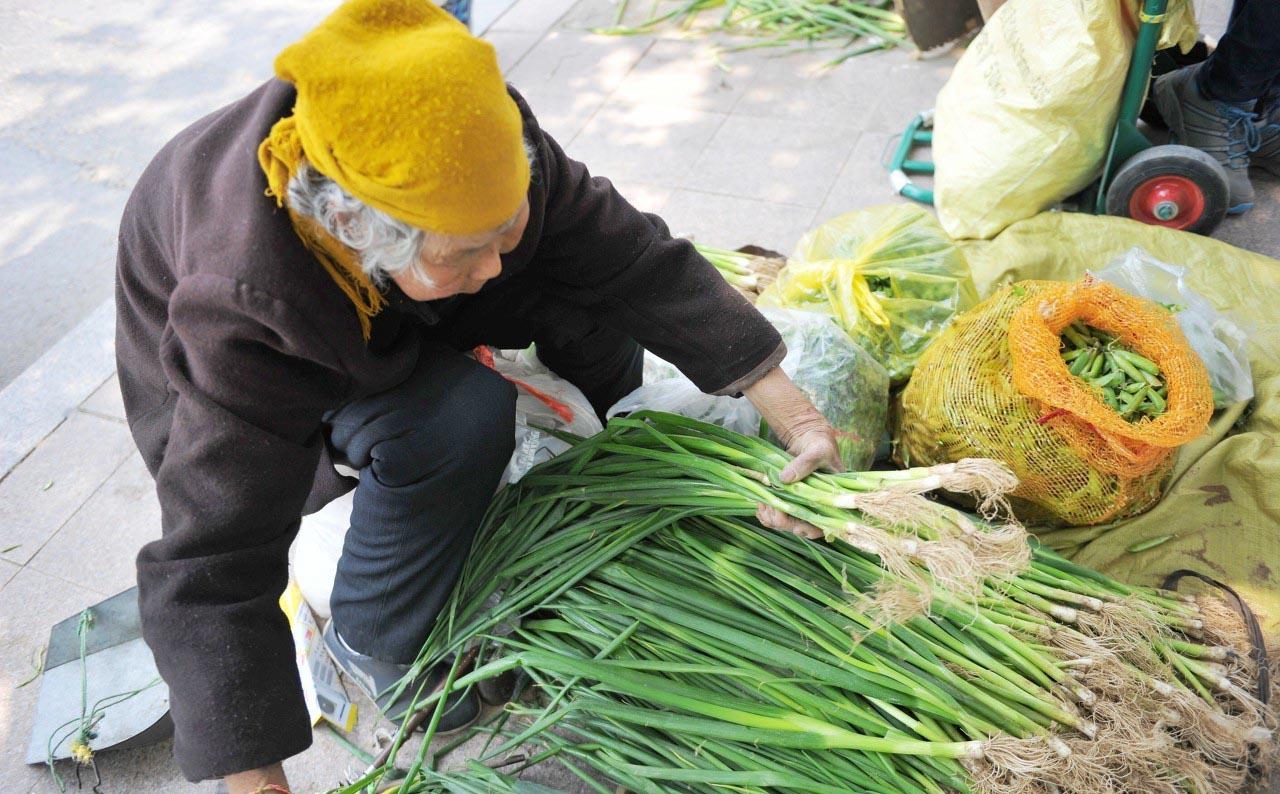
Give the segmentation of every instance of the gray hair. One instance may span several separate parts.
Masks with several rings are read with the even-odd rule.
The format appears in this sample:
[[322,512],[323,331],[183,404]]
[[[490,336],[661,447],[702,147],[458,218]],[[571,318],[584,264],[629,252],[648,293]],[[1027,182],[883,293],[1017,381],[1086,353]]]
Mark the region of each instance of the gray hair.
[[[389,279],[408,270],[427,285],[434,285],[434,280],[422,269],[421,258],[424,250],[433,257],[436,252],[447,250],[454,237],[412,226],[360,201],[335,182],[309,166],[304,161],[288,184],[288,205],[293,211],[316,221],[324,231],[357,254],[363,271],[377,287],[383,287]],[[526,138],[524,147],[531,166],[531,173],[535,174],[535,149]],[[509,229],[515,221],[515,216],[498,228],[500,232]]]
[[357,199],[332,180],[303,163],[288,184],[288,204],[293,211],[316,221],[324,231],[357,254],[363,271],[376,286],[383,287],[388,279],[406,270],[411,270],[416,276],[430,284],[431,280],[420,266],[421,253],[428,244],[441,249],[448,241],[448,237],[409,225]]

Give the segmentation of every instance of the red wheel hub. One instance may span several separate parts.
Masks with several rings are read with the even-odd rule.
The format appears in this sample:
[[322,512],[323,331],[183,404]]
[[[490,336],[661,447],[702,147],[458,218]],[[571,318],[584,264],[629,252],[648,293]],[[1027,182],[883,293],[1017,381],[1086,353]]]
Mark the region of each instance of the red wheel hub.
[[1205,196],[1200,187],[1191,179],[1177,175],[1162,175],[1150,179],[1140,184],[1130,197],[1129,206],[1129,217],[1147,224],[1177,229],[1186,229],[1201,219],[1205,209]]

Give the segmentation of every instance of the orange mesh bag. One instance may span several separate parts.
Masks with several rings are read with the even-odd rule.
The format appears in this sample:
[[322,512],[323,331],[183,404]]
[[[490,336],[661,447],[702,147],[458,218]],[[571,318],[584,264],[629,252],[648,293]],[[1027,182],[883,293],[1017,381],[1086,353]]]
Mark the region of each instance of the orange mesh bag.
[[[1012,495],[1015,510],[1028,522],[1079,525],[1100,523],[1139,513],[1158,500],[1176,448],[1203,433],[1214,407],[1206,370],[1166,309],[1090,278],[1075,283],[1028,281],[1005,287],[960,317],[925,351],[898,402],[896,456],[903,465],[929,465],[973,457],[995,458],[1008,464],[1021,482]],[[1111,410],[1096,393],[1070,374],[1059,353],[1059,333],[1075,319],[1116,336],[1123,346],[1156,362],[1167,385],[1167,406],[1161,417],[1130,423]]]

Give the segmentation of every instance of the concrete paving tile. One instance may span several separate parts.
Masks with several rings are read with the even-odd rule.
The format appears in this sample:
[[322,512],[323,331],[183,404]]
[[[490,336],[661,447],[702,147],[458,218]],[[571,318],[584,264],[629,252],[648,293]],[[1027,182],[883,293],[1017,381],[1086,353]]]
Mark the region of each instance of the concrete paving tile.
[[96,759],[103,781],[102,791],[106,794],[124,793],[133,794],[166,794],[170,792],[213,794],[217,789],[216,782],[192,783],[184,778],[172,755],[172,740],[166,740],[149,746],[123,751],[99,753]]
[[542,130],[548,133],[563,146],[573,139],[584,127],[605,101],[606,93],[593,91],[575,92],[562,90],[553,86],[533,86],[529,91],[512,82],[532,108]]
[[636,27],[656,15],[663,4],[663,0],[651,0],[647,2],[626,2],[622,18],[618,19],[618,9],[624,0],[578,0],[558,22],[557,27],[563,30],[592,30],[617,26]]
[[[13,380],[111,294],[116,232],[127,191],[86,181],[77,165],[42,155],[26,145],[9,139],[0,127],[0,183],[7,188],[0,192],[0,216],[6,219],[0,230],[0,317],[6,318],[0,338],[0,386]],[[0,79],[0,96],[4,96],[4,82]],[[39,273],[38,282],[33,283],[32,273]]]
[[869,114],[864,125],[866,129],[901,132],[915,115],[935,106],[937,94],[949,78],[962,51],[959,47],[921,58],[903,50],[887,51],[880,56],[884,59],[885,70],[881,80],[886,90],[883,99]]
[[812,208],[683,189],[674,191],[660,213],[674,234],[691,237],[699,242],[726,248],[736,248],[749,243],[784,252],[790,252],[799,238],[811,225],[814,215]]
[[526,56],[510,75],[511,82],[521,91],[549,88],[570,92],[588,92],[606,95],[617,87],[640,59],[652,41],[646,38],[620,39],[586,33],[550,31]]
[[854,145],[859,131],[854,127],[767,118],[731,116],[716,133],[681,185],[686,188],[817,208],[823,203],[841,165]]
[[161,517],[153,480],[139,454],[134,453],[122,464],[28,563],[31,568],[60,577],[107,595],[115,594],[136,584],[135,558],[143,545],[161,536]]
[[0,560],[0,590],[17,574],[21,567],[8,561]]
[[533,48],[540,38],[540,34],[518,31],[489,31],[482,37],[494,45],[498,58],[500,67],[505,75],[513,69],[529,50]]
[[524,56],[506,77],[526,99],[542,126],[563,144],[567,144],[583,127],[640,58],[651,41],[647,39],[632,39],[621,43],[616,39],[588,34],[552,31]]
[[125,421],[126,419],[123,401],[119,383],[118,376],[113,375],[86,400],[80,405],[80,409],[98,415]]
[[[840,214],[864,207],[905,200],[893,193],[889,183],[889,173],[884,164],[888,155],[886,150],[894,141],[894,135],[886,131],[871,130],[861,133],[849,156],[840,170],[825,201],[817,214],[818,223]],[[922,186],[928,186],[927,181],[921,181]]]
[[1254,208],[1245,214],[1226,218],[1212,236],[1225,242],[1275,258],[1280,258],[1280,198],[1280,179],[1255,168],[1249,173],[1257,195]]
[[488,28],[493,31],[518,31],[542,33],[550,29],[558,23],[575,4],[576,0],[519,0]]
[[14,550],[0,554],[4,559],[21,564],[26,564],[134,450],[133,440],[123,423],[78,412],[73,414],[46,439],[0,483],[0,549],[17,546]]
[[671,188],[649,184],[644,182],[625,180],[617,180],[610,178],[616,190],[630,203],[638,209],[644,212],[659,214],[673,192]]
[[871,53],[854,58],[835,68],[825,66],[834,55],[830,50],[811,53],[797,53],[760,59],[754,66],[754,78],[732,109],[735,116],[753,116],[863,127],[883,100],[888,102],[885,79],[897,61],[889,52]]
[[516,4],[516,0],[474,0],[471,4],[470,27],[473,34],[480,35],[486,32],[492,27],[493,23]]
[[34,708],[39,692],[39,681],[18,688],[18,684],[30,677],[38,666],[53,624],[102,599],[99,594],[31,569],[23,569],[0,592],[0,749],[0,792],[56,791],[44,767],[27,767],[24,762]]
[[610,99],[595,114],[568,146],[567,153],[587,164],[592,173],[619,180],[642,182],[670,187],[680,186],[717,131],[728,117],[724,114],[699,111],[674,105],[651,104],[631,105]]
[[727,72],[717,57],[710,41],[699,39],[657,40],[616,88],[610,101],[644,108],[677,106],[704,111],[729,112],[755,78],[760,59],[744,59]]

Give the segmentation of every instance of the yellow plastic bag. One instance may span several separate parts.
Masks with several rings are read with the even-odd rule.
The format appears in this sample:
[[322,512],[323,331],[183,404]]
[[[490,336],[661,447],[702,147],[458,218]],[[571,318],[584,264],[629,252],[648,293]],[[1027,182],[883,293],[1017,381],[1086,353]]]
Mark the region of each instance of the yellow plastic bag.
[[[1136,517],[1117,523],[1040,532],[1041,539],[1079,562],[1127,581],[1158,586],[1171,571],[1185,568],[1205,573],[1235,588],[1255,611],[1275,647],[1280,647],[1280,475],[1280,301],[1265,296],[1280,296],[1280,262],[1212,239],[1117,218],[1087,216],[1071,213],[1047,213],[1012,225],[992,241],[972,241],[962,245],[980,291],[986,295],[1004,285],[1027,279],[1078,280],[1087,270],[1099,268],[1137,246],[1159,260],[1187,268],[1187,285],[1251,333],[1248,350],[1254,385],[1254,399],[1219,412],[1201,438],[1179,449],[1162,499],[1156,506]],[[1128,547],[1170,535],[1175,536],[1149,550],[1130,554]]]
[[[998,10],[964,54],[937,99],[934,122],[935,201],[943,227],[955,238],[989,238],[1011,223],[1031,216],[1088,186],[1100,170],[1116,115],[1136,29],[1135,0],[1010,0]],[[1196,39],[1196,26],[1189,2],[1171,2],[1160,45],[1189,47]]]
[[760,297],[756,304],[821,312],[833,316],[849,335],[887,370],[894,384],[906,381],[923,349],[945,328],[955,314],[978,302],[966,262],[955,243],[945,234],[932,213],[916,205],[894,204],[862,210],[835,217],[805,235],[774,283]]

